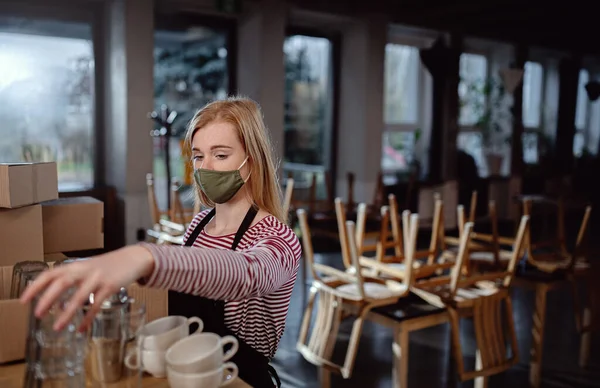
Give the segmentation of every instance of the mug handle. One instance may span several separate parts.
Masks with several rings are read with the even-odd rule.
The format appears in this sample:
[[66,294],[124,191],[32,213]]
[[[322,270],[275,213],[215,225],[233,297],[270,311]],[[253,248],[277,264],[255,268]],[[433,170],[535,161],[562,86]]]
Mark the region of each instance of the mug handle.
[[223,337],[222,337],[220,341],[220,346],[223,347],[228,344],[232,344],[232,348],[227,351],[224,355],[223,357],[223,361],[227,361],[237,353],[239,345],[238,341],[235,337],[228,335]]
[[[138,347],[135,348],[130,350],[126,356],[124,360],[125,365],[130,369],[135,370],[139,369],[140,367],[140,362],[141,352],[138,351]],[[135,359],[135,363],[134,363],[130,360]]]
[[203,321],[200,318],[196,317],[192,317],[187,319],[187,323],[188,327],[192,325],[190,324],[196,323],[198,324],[198,328],[193,332],[190,334],[198,333],[202,332],[204,327]]
[[223,370],[225,370],[229,372],[228,374],[223,374],[223,379],[221,385],[221,386],[225,386],[235,381],[238,376],[238,368],[236,364],[232,362],[227,362],[223,364]]

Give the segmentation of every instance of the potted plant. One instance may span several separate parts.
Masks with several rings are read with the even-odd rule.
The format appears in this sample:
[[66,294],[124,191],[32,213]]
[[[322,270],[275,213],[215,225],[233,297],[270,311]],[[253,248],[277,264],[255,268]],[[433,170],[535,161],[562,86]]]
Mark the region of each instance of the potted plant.
[[476,119],[473,125],[481,133],[483,150],[488,166],[489,175],[499,175],[506,152],[510,145],[510,138],[512,123],[512,115],[510,111],[510,105],[507,99],[503,84],[499,78],[491,78],[467,83],[465,92],[461,98],[460,102],[462,106],[468,106],[472,113]]

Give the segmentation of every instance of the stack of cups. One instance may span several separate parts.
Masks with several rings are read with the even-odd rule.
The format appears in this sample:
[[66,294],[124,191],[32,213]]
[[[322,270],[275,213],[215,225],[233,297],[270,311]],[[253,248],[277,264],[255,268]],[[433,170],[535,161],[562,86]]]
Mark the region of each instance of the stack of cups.
[[203,329],[203,323],[201,319],[197,317],[188,318],[181,316],[167,316],[148,323],[140,330],[138,341],[139,346],[137,352],[132,352],[127,355],[125,359],[125,365],[131,369],[136,369],[140,368],[151,375],[158,378],[162,378],[166,377],[166,367],[165,356],[168,349],[178,341],[190,335],[190,327],[193,323],[197,323],[198,327],[195,332],[201,332]]
[[[228,361],[238,351],[238,340],[232,336],[221,337],[212,333],[199,333],[178,341],[170,347],[165,356],[168,382],[171,388],[216,388],[230,383],[238,376],[238,367],[233,363]],[[225,347],[229,348],[226,352]]]

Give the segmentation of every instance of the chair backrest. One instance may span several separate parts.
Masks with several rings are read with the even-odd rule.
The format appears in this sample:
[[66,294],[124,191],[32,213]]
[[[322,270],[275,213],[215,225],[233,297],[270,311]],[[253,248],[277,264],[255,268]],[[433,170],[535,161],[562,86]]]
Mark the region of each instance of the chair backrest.
[[148,201],[150,209],[149,208],[152,221],[154,225],[159,224],[160,220],[161,214],[157,201],[154,186],[154,181],[152,173],[147,173],[146,175],[147,189]]
[[283,213],[286,217],[286,219],[289,218],[289,213],[291,206],[293,194],[294,184],[294,179],[292,178],[287,178],[283,201]]
[[339,237],[340,244],[341,248],[342,257],[345,268],[350,268],[352,267],[349,249],[346,227],[346,207],[342,202],[341,198],[337,197],[334,201]]
[[399,257],[403,257],[403,241],[402,234],[400,226],[400,221],[398,217],[399,211],[395,194],[388,194],[388,203],[390,215],[390,219],[392,234],[394,245],[395,256]]
[[301,236],[303,248],[303,255],[308,264],[312,276],[316,281],[321,281],[321,279],[314,267],[314,251],[312,241],[310,228],[308,222],[306,211],[303,209],[297,209],[296,212],[301,232]]
[[528,232],[529,226],[530,217],[525,215],[521,217],[521,219],[517,233],[514,241],[512,255],[507,268],[507,273],[503,281],[503,286],[507,288],[510,286],[514,277],[518,260],[522,257],[522,253],[525,242],[525,237]]

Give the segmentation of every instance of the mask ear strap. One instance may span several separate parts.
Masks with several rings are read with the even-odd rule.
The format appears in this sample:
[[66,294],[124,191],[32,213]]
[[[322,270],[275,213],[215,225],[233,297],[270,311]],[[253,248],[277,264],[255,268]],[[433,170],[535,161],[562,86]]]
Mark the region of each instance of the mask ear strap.
[[[248,156],[247,156],[238,169],[238,171],[245,165],[249,158]],[[251,167],[248,175],[244,181],[245,184],[249,179],[251,175],[252,169]]]
[[244,181],[245,184],[250,178],[252,171],[252,169],[250,169],[249,173],[245,180]]
[[242,163],[238,168],[239,171],[244,165],[245,165],[248,160],[249,157],[246,157],[244,161]]

